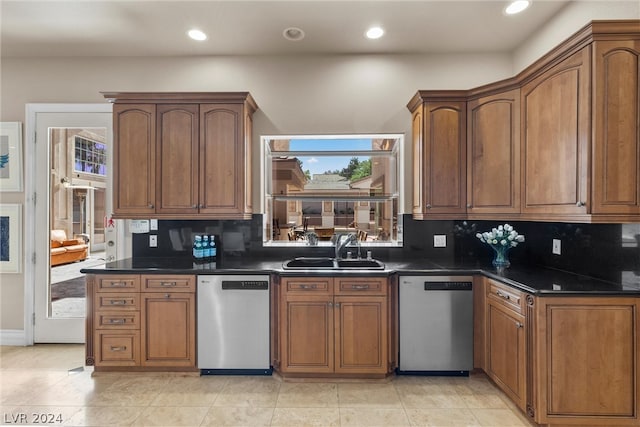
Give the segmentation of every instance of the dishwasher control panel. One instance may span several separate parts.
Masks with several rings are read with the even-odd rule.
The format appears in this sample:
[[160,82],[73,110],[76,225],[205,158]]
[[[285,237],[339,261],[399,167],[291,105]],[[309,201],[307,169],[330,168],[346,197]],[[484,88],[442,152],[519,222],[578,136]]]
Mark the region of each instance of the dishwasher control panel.
[[269,281],[249,280],[222,280],[222,290],[269,290]]
[[427,291],[434,290],[432,291],[439,290],[455,291],[458,290],[472,290],[472,282],[468,281],[424,281],[424,290]]

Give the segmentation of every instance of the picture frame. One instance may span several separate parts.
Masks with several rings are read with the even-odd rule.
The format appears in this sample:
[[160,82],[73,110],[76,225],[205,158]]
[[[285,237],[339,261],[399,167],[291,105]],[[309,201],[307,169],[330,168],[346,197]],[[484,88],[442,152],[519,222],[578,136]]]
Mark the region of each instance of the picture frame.
[[22,178],[23,172],[22,149],[22,126],[21,122],[0,122],[0,191],[5,192],[17,192],[22,191]]
[[19,204],[0,204],[0,273],[21,273],[22,245],[22,206]]

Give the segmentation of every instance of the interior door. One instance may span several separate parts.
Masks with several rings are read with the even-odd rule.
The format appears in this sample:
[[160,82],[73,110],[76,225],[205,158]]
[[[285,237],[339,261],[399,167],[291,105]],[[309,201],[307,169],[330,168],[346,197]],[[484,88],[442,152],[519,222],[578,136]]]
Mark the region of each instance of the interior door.
[[[82,204],[83,211],[93,203],[87,203],[86,194],[94,191],[90,188],[84,188],[85,192],[75,190],[82,187],[91,187],[83,183],[77,184],[73,181],[79,174],[74,172],[68,176],[58,176],[52,173],[52,139],[56,132],[72,129],[76,130],[102,132],[105,136],[105,144],[110,148],[112,137],[112,124],[111,105],[46,104],[40,110],[36,105],[29,116],[31,124],[27,132],[34,132],[29,140],[35,143],[26,149],[34,151],[26,156],[31,172],[27,179],[27,194],[33,194],[33,204],[26,203],[28,228],[25,235],[32,236],[29,243],[33,249],[33,267],[26,277],[26,288],[31,288],[33,303],[33,341],[39,343],[84,343],[85,310],[86,306],[83,289],[83,274],[79,273],[80,261],[65,262],[53,268],[52,246],[50,237],[52,228],[64,228],[65,221],[69,222],[67,234],[68,240],[74,238],[74,224],[77,220],[73,207],[69,208],[68,218],[52,218],[52,203],[62,203],[57,198],[52,196],[52,189],[64,185],[74,199],[80,193],[84,194]],[[70,274],[77,279],[72,290],[83,295],[57,300],[52,291],[52,276],[60,274]],[[72,145],[67,148],[69,161],[74,163],[79,158]],[[107,212],[111,212],[110,201],[106,197]],[[107,170],[110,169],[111,155],[108,153]],[[28,304],[28,289],[25,289],[25,304]],[[84,224],[91,217],[83,217],[80,221]],[[69,165],[70,170],[76,171],[76,166]],[[57,303],[67,300],[64,306]],[[110,183],[105,190],[110,193]]]

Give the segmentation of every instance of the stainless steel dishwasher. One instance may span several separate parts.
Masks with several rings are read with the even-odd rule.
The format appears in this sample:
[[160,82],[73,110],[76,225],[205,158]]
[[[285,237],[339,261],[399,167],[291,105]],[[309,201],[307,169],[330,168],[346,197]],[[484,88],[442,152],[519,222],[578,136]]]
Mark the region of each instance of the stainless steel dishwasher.
[[270,364],[270,320],[269,275],[199,275],[197,282],[197,334],[198,358],[197,365],[202,375],[223,374],[235,374],[270,375],[272,371]]
[[472,276],[414,276],[400,275],[399,280],[399,374],[467,375],[473,368],[473,307]]

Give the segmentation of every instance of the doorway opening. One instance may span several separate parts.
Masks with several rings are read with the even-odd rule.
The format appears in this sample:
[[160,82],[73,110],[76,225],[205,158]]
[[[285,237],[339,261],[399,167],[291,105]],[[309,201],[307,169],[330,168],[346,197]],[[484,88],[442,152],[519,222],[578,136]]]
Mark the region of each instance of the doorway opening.
[[49,317],[54,318],[77,317],[85,317],[86,298],[84,274],[79,271],[86,267],[95,267],[105,264],[105,229],[107,173],[107,145],[105,128],[49,128],[50,166],[50,204],[49,215],[51,242],[50,259]]

